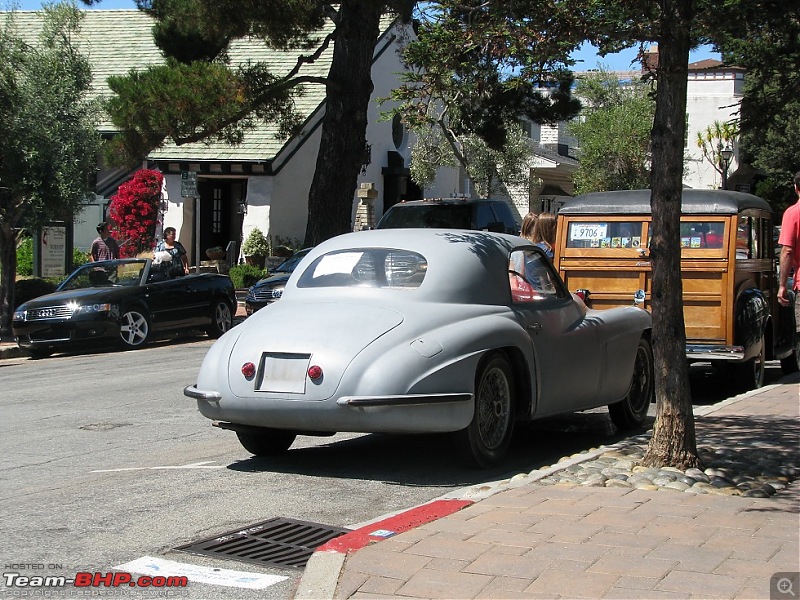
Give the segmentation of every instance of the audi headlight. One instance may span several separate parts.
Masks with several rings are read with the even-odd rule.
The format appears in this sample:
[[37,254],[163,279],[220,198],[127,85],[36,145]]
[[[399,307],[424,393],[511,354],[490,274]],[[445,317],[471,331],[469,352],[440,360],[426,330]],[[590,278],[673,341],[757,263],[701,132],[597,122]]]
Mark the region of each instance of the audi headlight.
[[13,321],[25,321],[26,311],[22,310],[23,311],[15,311],[13,314]]
[[99,303],[95,304],[82,305],[78,306],[76,310],[80,312],[85,314],[89,313],[108,312],[111,310],[111,303]]

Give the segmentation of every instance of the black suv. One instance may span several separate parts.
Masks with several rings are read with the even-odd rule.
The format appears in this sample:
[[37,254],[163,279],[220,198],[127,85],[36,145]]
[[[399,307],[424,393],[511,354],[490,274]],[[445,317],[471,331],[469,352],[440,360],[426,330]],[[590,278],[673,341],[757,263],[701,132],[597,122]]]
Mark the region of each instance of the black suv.
[[488,199],[471,199],[445,198],[408,201],[393,205],[383,216],[377,225],[377,229],[412,228],[440,228],[482,230],[518,235],[519,227],[509,206],[504,201]]

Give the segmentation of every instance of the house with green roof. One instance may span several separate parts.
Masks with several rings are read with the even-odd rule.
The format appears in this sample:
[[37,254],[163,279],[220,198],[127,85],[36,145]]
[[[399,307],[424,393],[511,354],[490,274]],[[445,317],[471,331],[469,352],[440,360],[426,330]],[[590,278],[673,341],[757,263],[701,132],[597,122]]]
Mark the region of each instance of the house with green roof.
[[[325,102],[325,86],[309,84],[294,104],[304,119],[300,133],[287,140],[280,137],[276,126],[262,122],[247,132],[241,144],[233,146],[217,141],[191,143],[178,146],[168,143],[149,154],[140,167],[159,169],[165,177],[163,226],[175,227],[182,242],[190,252],[193,264],[205,259],[205,249],[215,246],[229,248],[238,259],[242,242],[255,226],[272,237],[273,241],[302,241],[306,228],[308,195],[315,166]],[[367,133],[368,148],[359,182],[365,191],[354,195],[353,216],[355,226],[372,226],[376,214],[373,205],[379,198],[379,211],[402,199],[422,197],[409,178],[410,138],[398,121],[381,121],[378,98],[388,96],[404,67],[398,52],[402,38],[409,34],[403,26],[387,16],[375,50],[372,71],[374,87]],[[110,96],[107,77],[145,68],[165,61],[152,39],[152,18],[137,10],[85,10],[78,45],[92,65],[94,91],[101,96]],[[129,171],[100,167],[96,190],[97,200],[76,223],[75,246],[87,248],[96,234],[93,227],[102,218],[118,186],[131,176]],[[234,41],[229,52],[232,66],[246,62],[266,62],[276,73],[287,72],[296,65],[297,52],[271,50],[258,37]],[[35,43],[42,24],[41,11],[16,11],[14,18],[18,32]],[[299,75],[326,77],[330,67],[333,49],[328,49],[316,62],[302,65]],[[196,178],[197,197],[187,196],[186,178]],[[99,124],[101,133],[110,136],[116,133],[110,121]]]

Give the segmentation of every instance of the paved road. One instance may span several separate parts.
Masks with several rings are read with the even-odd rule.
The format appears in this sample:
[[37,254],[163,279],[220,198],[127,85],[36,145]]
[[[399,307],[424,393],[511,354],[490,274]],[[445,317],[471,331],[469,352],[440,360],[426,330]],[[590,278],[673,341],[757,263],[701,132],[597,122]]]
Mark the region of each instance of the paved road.
[[173,551],[176,546],[275,517],[286,517],[334,526],[351,526],[430,500],[458,488],[551,464],[562,456],[619,439],[603,411],[551,420],[519,432],[504,469],[481,471],[465,470],[451,454],[448,436],[337,435],[331,438],[300,438],[288,455],[270,461],[250,458],[231,433],[214,429],[182,393],[183,386],[192,382],[210,342],[204,338],[185,338],[136,351],[64,355],[45,360],[16,359],[0,361],[0,471],[2,475],[0,514],[4,536],[2,564],[53,564],[46,574],[68,576],[79,570],[104,571],[147,555],[204,566],[287,576],[286,580],[262,591],[193,584],[181,594],[191,598],[290,598],[301,573],[287,569],[268,569],[231,561],[218,561]]

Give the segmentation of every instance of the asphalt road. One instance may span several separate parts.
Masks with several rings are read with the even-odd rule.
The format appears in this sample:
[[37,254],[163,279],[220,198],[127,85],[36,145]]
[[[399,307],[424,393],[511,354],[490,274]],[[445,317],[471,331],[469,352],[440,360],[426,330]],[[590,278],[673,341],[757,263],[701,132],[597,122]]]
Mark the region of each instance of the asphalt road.
[[[0,361],[0,513],[3,573],[18,572],[23,576],[75,575],[78,571],[108,573],[112,568],[147,556],[200,566],[287,577],[264,591],[193,583],[181,590],[101,589],[103,595],[136,597],[165,596],[196,598],[291,598],[301,573],[298,569],[262,567],[235,561],[213,559],[174,550],[178,546],[279,516],[337,527],[353,526],[427,502],[453,490],[548,465],[566,455],[619,440],[604,410],[552,419],[519,430],[504,468],[480,472],[461,466],[447,436],[338,435],[327,438],[300,438],[286,455],[271,460],[251,458],[232,433],[213,428],[181,390],[193,381],[210,340],[190,337],[156,344],[138,351],[61,355],[43,360],[13,359]],[[693,370],[693,384],[704,390],[697,401],[715,402],[728,390],[710,375]],[[87,589],[62,588],[60,597],[85,595]],[[0,595],[19,597],[19,589],[6,588],[0,579]],[[767,375],[775,379],[780,373],[772,367]]]

